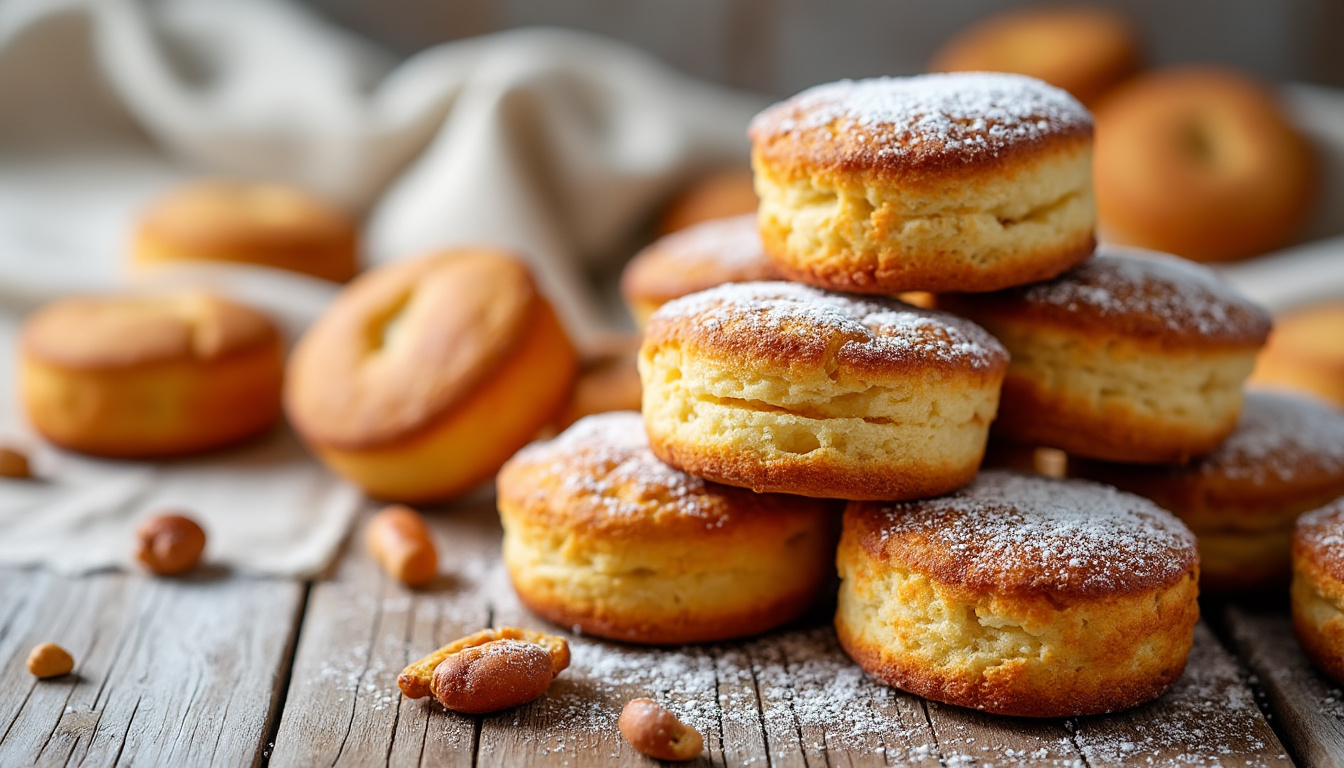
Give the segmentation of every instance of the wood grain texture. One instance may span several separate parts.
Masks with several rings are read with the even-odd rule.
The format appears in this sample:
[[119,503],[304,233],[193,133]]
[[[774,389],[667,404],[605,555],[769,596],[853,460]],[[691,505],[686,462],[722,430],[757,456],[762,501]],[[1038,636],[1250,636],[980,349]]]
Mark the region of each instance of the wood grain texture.
[[[287,581],[242,579],[211,572],[191,579],[156,579],[136,574],[98,574],[72,579],[38,571],[0,570],[0,692],[0,765],[140,765],[243,766],[260,764],[285,677],[303,601],[303,585]],[[46,640],[62,644],[76,659],[74,674],[39,682],[27,673],[24,662],[31,647]]]
[[[654,697],[702,733],[706,747],[698,766],[1069,765],[1288,765],[1284,750],[1256,706],[1235,662],[1201,624],[1185,677],[1161,700],[1128,713],[1063,720],[1018,720],[928,702],[872,682],[843,655],[829,627],[825,606],[794,628],[735,643],[664,649],[629,646],[571,634],[530,614],[516,599],[498,556],[500,529],[490,500],[481,500],[429,515],[440,542],[444,576],[428,589],[412,591],[387,581],[360,545],[350,547],[330,580],[313,586],[294,665],[294,675],[271,761],[274,766],[309,765],[651,766],[658,764],[633,752],[614,726],[623,703],[637,696]],[[487,625],[532,627],[568,636],[574,661],[540,700],[483,718],[450,713],[430,700],[408,701],[396,695],[395,676],[404,664],[451,640]]]
[[1290,617],[1286,612],[1229,606],[1223,611],[1226,625],[1237,652],[1256,676],[1280,731],[1284,734],[1299,764],[1313,768],[1344,766],[1344,692],[1340,685],[1316,671],[1302,651],[1294,636]]

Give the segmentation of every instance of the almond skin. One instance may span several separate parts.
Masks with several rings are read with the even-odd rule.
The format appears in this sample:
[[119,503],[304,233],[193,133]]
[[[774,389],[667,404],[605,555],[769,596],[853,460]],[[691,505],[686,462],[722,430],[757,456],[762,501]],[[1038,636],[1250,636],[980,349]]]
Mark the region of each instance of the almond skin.
[[166,576],[179,575],[195,567],[199,561],[206,544],[206,534],[199,524],[184,515],[162,515],[145,520],[137,529],[138,543],[136,558],[146,569],[158,575]]
[[529,702],[544,694],[555,675],[550,654],[540,646],[523,641],[503,639],[468,648],[447,658],[435,668],[431,684],[431,692],[448,709],[469,714],[490,713]]
[[618,728],[626,740],[640,753],[659,760],[680,762],[695,759],[703,752],[703,738],[696,730],[684,724],[672,713],[652,700],[645,698],[637,698],[626,703],[618,721]]

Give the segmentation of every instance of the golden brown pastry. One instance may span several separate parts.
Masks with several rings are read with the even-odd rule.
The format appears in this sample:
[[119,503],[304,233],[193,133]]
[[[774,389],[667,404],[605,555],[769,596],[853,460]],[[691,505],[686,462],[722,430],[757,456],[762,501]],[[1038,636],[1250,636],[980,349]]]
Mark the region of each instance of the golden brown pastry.
[[1252,384],[1286,387],[1313,393],[1344,408],[1344,303],[1335,302],[1317,305],[1287,313],[1275,319],[1275,326],[1250,378]]
[[277,184],[216,180],[195,183],[174,190],[155,202],[144,212],[135,235],[132,258],[135,265],[144,266],[191,260],[238,262],[279,268],[340,282],[350,279],[357,271],[358,229],[353,217],[305,191]]
[[165,295],[114,295],[65,298],[44,306],[25,322],[20,339],[20,387],[24,408],[33,427],[48,440],[67,449],[101,456],[135,458],[170,456],[216,449],[254,436],[272,426],[279,416],[283,358],[282,338],[271,320],[253,309],[202,292]]
[[1214,450],[1234,429],[1241,408],[1243,384],[1270,329],[1270,316],[1204,267],[1168,257],[1108,249],[1080,267],[1051,281],[991,294],[939,296],[939,307],[965,316],[985,327],[1001,341],[1012,356],[994,429],[996,436],[1019,444],[1059,448],[1072,456],[1136,463],[1177,464]]
[[930,699],[1004,715],[1054,717],[1103,713],[1132,707],[1158,697],[1183,671],[1199,612],[1196,600],[1199,567],[1194,538],[1175,517],[1146,500],[1099,484],[987,470],[969,486],[949,496],[899,504],[855,501],[847,508],[837,562],[842,579],[835,625],[842,647],[868,674],[895,687]]
[[614,338],[585,352],[581,368],[568,401],[555,422],[557,430],[563,430],[583,417],[611,411],[636,410],[640,408],[642,391],[637,365],[637,358],[640,340],[637,336]]
[[638,253],[625,268],[621,281],[621,292],[638,326],[642,328],[652,312],[669,300],[727,283],[775,280],[780,276],[772,261],[765,255],[754,213],[703,222],[659,239]]
[[577,369],[577,355],[547,300],[540,294],[527,267],[510,255],[487,249],[459,249],[401,262],[371,271],[350,284],[300,340],[291,357],[285,387],[285,409],[298,432],[323,461],[375,497],[408,502],[449,498],[485,481],[515,452],[555,417],[567,398]]
[[659,235],[666,235],[706,221],[756,212],[758,204],[751,171],[745,168],[717,172],[696,181],[676,196],[659,217],[657,229]]
[[1067,91],[1087,105],[1094,105],[1100,97],[1138,69],[1140,59],[1136,32],[1123,16],[1111,10],[1098,7],[1048,7],[1016,9],[996,15],[977,23],[957,34],[936,52],[928,68],[936,72],[971,71],[1009,72],[1035,77]]
[[828,583],[834,549],[834,506],[831,502],[794,496],[758,494],[701,480],[662,464],[649,449],[641,417],[635,412],[614,412],[584,418],[554,440],[534,444],[522,450],[499,472],[498,503],[504,530],[504,560],[519,598],[533,611],[555,623],[591,634],[627,642],[669,644],[715,641],[756,634],[788,622],[803,613]]
[[1303,650],[1315,665],[1337,681],[1344,682],[1344,498],[1299,517],[1292,544],[1293,578],[1291,590],[1291,603],[1295,633]]
[[1201,557],[1201,586],[1204,592],[1223,592],[1284,585],[1287,581],[1293,524],[1300,515],[1344,494],[1344,412],[1306,396],[1253,390],[1247,394],[1236,430],[1214,452],[1181,467],[1160,467],[1114,464],[1074,459],[1070,464],[1070,474],[1097,480],[1149,498],[1179,516],[1198,537]]
[[958,318],[885,298],[842,295],[792,283],[733,283],[669,302],[651,316],[640,356],[644,417],[654,454],[679,469],[714,481],[763,491],[848,499],[905,499],[944,493],[971,481],[981,460],[1007,362],[1003,348],[981,328]]
[[1094,172],[1101,229],[1106,240],[1169,252],[1198,261],[1224,261],[1256,255],[1288,244],[1310,210],[1316,186],[1310,147],[1285,116],[1274,94],[1264,84],[1236,71],[1207,67],[1183,67],[1156,71],[1135,78],[1113,92],[1097,109],[1097,140]]
[[955,73],[831,83],[813,88],[762,112],[750,125],[762,240],[786,277],[835,290],[887,294],[909,291],[989,291],[1048,279],[1083,261],[1093,250],[1095,214],[1091,180],[1092,118],[1085,108],[1065,92],[1028,77],[990,73]]

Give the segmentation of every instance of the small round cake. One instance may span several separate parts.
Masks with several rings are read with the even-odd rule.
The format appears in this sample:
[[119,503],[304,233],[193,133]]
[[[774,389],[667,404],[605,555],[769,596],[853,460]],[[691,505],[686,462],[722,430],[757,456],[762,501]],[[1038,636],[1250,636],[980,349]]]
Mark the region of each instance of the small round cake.
[[1048,279],[1083,261],[1093,251],[1095,215],[1091,175],[1092,119],[1085,108],[1065,92],[1035,79],[1009,74],[957,73],[838,82],[816,87],[763,111],[750,125],[757,193],[760,197],[759,224],[765,247],[787,278],[835,290],[882,294],[910,291],[989,291]]
[[1275,318],[1275,326],[1249,380],[1256,384],[1287,387],[1316,394],[1344,408],[1344,302],[1337,301],[1310,306],[1289,312]]
[[652,312],[667,301],[727,283],[775,280],[780,276],[772,261],[765,255],[754,213],[703,222],[659,239],[636,255],[626,267],[621,278],[621,292],[637,324],[643,328]]
[[830,501],[775,494],[758,494],[701,480],[664,465],[650,451],[640,415],[633,412],[614,412],[584,418],[554,440],[528,445],[507,463],[498,477],[498,506],[505,533],[502,555],[523,604],[550,621],[591,634],[627,642],[669,644],[715,641],[756,634],[788,622],[803,613],[830,581],[837,507]]
[[1235,71],[1206,67],[1181,67],[1140,75],[1115,90],[1098,108],[1095,180],[1101,230],[1106,240],[1165,251],[1198,261],[1224,261],[1257,255],[1287,245],[1308,216],[1315,195],[1316,173],[1310,146],[1285,115],[1274,93],[1266,85]]
[[666,235],[711,220],[756,212],[758,201],[754,190],[752,173],[747,167],[720,171],[695,181],[673,199],[659,217],[657,225],[657,234]]
[[576,353],[547,300],[540,294],[526,265],[506,253],[485,249],[459,249],[396,263],[365,273],[343,290],[297,344],[291,356],[285,382],[285,410],[297,431],[324,462],[377,498],[408,502],[448,499],[483,482],[556,416],[568,398],[578,365]]
[[1291,603],[1295,632],[1302,649],[1315,665],[1337,681],[1344,682],[1344,498],[1299,517],[1292,545],[1293,577],[1291,591]]
[[947,492],[972,480],[983,454],[989,425],[995,414],[1008,355],[988,333],[963,319],[884,298],[847,296],[793,283],[769,282],[726,285],[669,302],[651,316],[640,355],[644,416],[652,449],[663,461],[694,475],[759,491],[845,499],[910,499]]
[[215,449],[252,437],[272,426],[279,418],[284,344],[272,320],[248,307],[201,292],[161,295],[114,295],[65,298],[47,305],[26,320],[20,336],[20,385],[23,404],[31,425],[49,441],[67,449],[102,456],[125,458],[164,457]]
[[851,502],[845,513],[837,564],[842,579],[835,625],[843,649],[870,675],[890,685],[932,700],[1013,716],[1056,717],[1104,713],[1135,706],[1158,697],[1183,671],[1198,616],[1198,558],[1194,537],[1174,516],[1143,498],[1090,482],[986,471],[967,487],[946,497],[899,503]]
[[1247,394],[1236,430],[1213,452],[1182,467],[1124,465],[1075,459],[1068,466],[1071,474],[1100,481],[1149,498],[1179,516],[1198,537],[1201,559],[1201,587],[1205,593],[1280,586],[1288,581],[1292,529],[1297,517],[1344,494],[1344,412],[1306,396],[1253,390]]
[[1035,77],[1067,91],[1085,104],[1095,104],[1100,97],[1138,69],[1140,58],[1136,33],[1124,16],[1106,8],[1082,6],[1016,9],[990,17],[960,32],[938,50],[930,63],[929,70],[938,72],[977,71],[1010,72]]
[[987,295],[940,295],[939,306],[972,319],[994,334],[1012,354],[994,434],[1015,443],[1058,448],[1073,456],[1132,463],[1179,464],[1214,450],[1235,428],[1243,399],[1242,386],[1271,327],[1268,315],[1206,268],[1157,254],[1109,249],[1076,269],[1051,281]]
[[133,262],[143,267],[183,261],[219,261],[255,264],[298,272],[343,283],[357,272],[358,228],[352,216],[304,191],[276,184],[216,180],[191,184],[175,190],[153,204],[142,216],[133,245]]

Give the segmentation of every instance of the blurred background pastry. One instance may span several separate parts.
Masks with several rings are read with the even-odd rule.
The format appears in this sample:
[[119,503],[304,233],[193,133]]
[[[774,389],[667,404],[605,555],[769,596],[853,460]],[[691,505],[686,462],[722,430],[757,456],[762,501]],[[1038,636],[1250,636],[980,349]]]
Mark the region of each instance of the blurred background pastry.
[[1328,302],[1284,313],[1275,319],[1275,326],[1249,380],[1255,384],[1284,387],[1311,392],[1344,408],[1344,302]]
[[1140,61],[1139,43],[1136,31],[1124,15],[1114,10],[1095,6],[1021,7],[983,19],[959,32],[941,46],[929,62],[929,70],[936,72],[967,71],[990,71],[1022,74],[1037,78],[1069,92],[1086,105],[1094,106],[1100,97],[1138,69]]
[[756,215],[752,213],[704,221],[672,234],[663,236],[639,252],[627,265],[622,273],[621,292],[638,326],[642,327],[654,310],[667,301],[726,283],[759,281],[779,279],[780,275],[774,264],[766,255],[760,238]]
[[706,221],[755,212],[758,204],[750,168],[742,168],[719,171],[696,180],[676,195],[659,216],[656,229],[658,235],[666,235]]
[[570,396],[555,422],[556,428],[561,431],[585,416],[614,411],[636,411],[640,409],[642,388],[636,362],[641,339],[636,335],[614,336],[599,343],[587,345],[581,356],[582,362]]
[[298,432],[323,461],[375,497],[400,501],[423,501],[450,498],[487,480],[509,457],[552,421],[568,398],[578,365],[576,352],[546,298],[538,291],[530,271],[511,254],[487,249],[457,249],[401,262],[368,272],[347,287],[299,341],[291,356],[285,382],[285,410]]
[[288,270],[338,282],[349,280],[358,268],[358,227],[352,216],[312,194],[296,188],[272,183],[222,180],[199,181],[173,190],[149,205],[138,224],[132,247],[132,260],[136,266],[152,266],[185,261],[217,261],[253,264]]
[[1310,146],[1286,116],[1275,94],[1265,84],[1245,74],[1217,67],[1181,67],[1153,71],[1136,77],[1111,93],[1096,109],[1095,182],[1101,233],[1106,240],[1168,252],[1199,261],[1225,261],[1253,256],[1289,244],[1310,213],[1317,180]]
[[283,354],[281,335],[268,317],[246,306],[201,292],[169,295],[103,295],[61,299],[38,310],[23,325],[20,344],[20,386],[22,403],[30,424],[45,438],[64,448],[108,457],[137,458],[173,456],[217,448],[251,437],[273,425],[279,417]]

